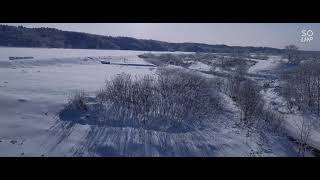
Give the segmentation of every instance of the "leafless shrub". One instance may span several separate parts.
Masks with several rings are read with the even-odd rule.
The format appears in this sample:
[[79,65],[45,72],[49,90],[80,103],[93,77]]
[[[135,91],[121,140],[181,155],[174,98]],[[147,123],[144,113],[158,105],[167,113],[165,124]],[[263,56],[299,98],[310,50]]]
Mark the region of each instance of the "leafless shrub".
[[285,50],[286,50],[285,52],[287,60],[288,58],[288,63],[291,64],[298,65],[300,63],[301,59],[298,57],[300,57],[299,54],[299,50],[298,52],[299,48],[295,45],[287,45],[289,46],[285,46]]
[[247,67],[244,63],[241,63],[237,65],[235,70],[233,72],[231,76],[228,80],[226,84],[227,88],[227,91],[225,91],[227,94],[235,100],[239,94],[239,88],[242,81],[246,80],[246,76],[248,68]]
[[298,135],[297,139],[298,143],[298,152],[297,156],[300,157],[304,157],[307,149],[310,138],[312,127],[312,121],[305,116],[302,116],[301,119],[296,120],[295,125],[297,127],[298,131]]
[[212,114],[215,110],[219,109],[220,105],[219,102],[220,102],[213,82],[205,78],[200,75],[189,72],[183,70],[169,69],[163,69],[159,71],[159,83],[160,93],[169,111],[171,110],[178,120],[179,121],[191,119],[196,120],[200,120]]
[[258,87],[253,81],[249,80],[244,80],[246,81],[241,82],[239,87],[239,91],[236,100],[239,106],[242,111],[242,115],[241,119],[245,124],[249,124],[253,123],[251,121],[255,116],[257,112],[261,107],[263,103],[261,97],[259,93],[260,89]]
[[85,93],[85,92],[81,90],[76,90],[78,91],[75,91],[68,96],[68,105],[66,105],[70,108],[71,108],[83,111],[87,111],[88,109],[88,108],[85,102],[85,98],[87,97],[87,93]]
[[128,124],[161,129],[162,126],[166,130],[171,127],[190,127],[200,123],[205,119],[213,116],[221,107],[220,100],[213,83],[200,75],[178,69],[160,69],[158,72],[158,77],[154,78],[148,75],[141,78],[133,78],[127,74],[122,74],[109,81],[106,81],[106,87],[96,96],[108,107],[105,113],[105,121],[112,122],[116,121],[121,125]]

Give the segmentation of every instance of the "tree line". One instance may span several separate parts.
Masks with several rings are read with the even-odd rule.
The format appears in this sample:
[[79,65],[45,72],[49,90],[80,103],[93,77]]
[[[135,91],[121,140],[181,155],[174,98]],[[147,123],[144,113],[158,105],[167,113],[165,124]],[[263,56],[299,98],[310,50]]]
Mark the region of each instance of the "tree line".
[[28,28],[21,26],[18,27],[5,25],[0,25],[0,46],[19,47],[35,47],[58,48],[92,49],[104,49],[127,50],[159,51],[172,51],[195,52],[229,53],[242,53],[246,52],[255,53],[262,53],[279,54],[284,52],[284,50],[280,49],[265,47],[245,47],[221,45],[212,45],[196,43],[170,43],[161,41],[137,39],[128,37],[116,37],[97,35],[78,32],[64,31],[52,28]]

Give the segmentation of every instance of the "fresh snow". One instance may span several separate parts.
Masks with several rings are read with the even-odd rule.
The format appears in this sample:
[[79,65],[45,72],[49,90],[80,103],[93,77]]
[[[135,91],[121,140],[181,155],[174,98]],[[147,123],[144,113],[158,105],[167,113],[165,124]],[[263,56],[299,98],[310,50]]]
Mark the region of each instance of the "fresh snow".
[[[28,59],[11,61],[3,59],[1,62],[6,62],[7,66],[1,66],[5,63],[0,64],[0,156],[18,156],[23,153],[24,156],[39,156],[48,152],[48,148],[44,144],[54,144],[55,135],[47,135],[52,134],[50,128],[56,124],[56,115],[63,107],[67,102],[67,98],[70,93],[79,89],[93,94],[101,88],[102,88],[106,79],[121,73],[129,73],[138,76],[146,74],[153,74],[155,69],[151,67],[112,65],[103,65],[97,59],[73,58],[47,58],[43,59]],[[146,63],[141,59],[129,52],[124,51],[125,56],[113,56],[113,62],[120,62],[126,57],[126,63]],[[73,137],[64,148],[68,149],[55,154],[59,156],[64,155],[70,149],[66,148],[78,142],[77,137]],[[20,53],[20,48],[12,48],[14,49],[16,54]],[[0,54],[5,53],[0,50]],[[37,53],[40,50],[36,49]],[[17,141],[18,143],[11,143]]]
[[257,62],[255,65],[250,68],[249,67],[248,73],[263,73],[265,71],[270,70],[276,67],[280,64],[283,63],[281,57],[277,56],[271,56],[270,59],[266,60],[264,60],[250,59]]
[[[183,133],[174,133],[157,131],[131,127],[120,127],[89,125],[83,125],[59,120],[57,115],[67,103],[67,96],[72,92],[79,89],[88,92],[92,97],[103,86],[106,79],[121,73],[128,73],[134,76],[140,76],[146,74],[154,75],[157,68],[153,67],[114,65],[101,64],[100,60],[118,63],[147,64],[136,56],[145,52],[127,51],[50,49],[32,48],[0,48],[0,156],[294,156],[295,153],[287,142],[279,137],[270,137],[267,142],[263,142],[254,135],[248,135],[248,129],[238,126],[240,110],[229,97],[221,94],[226,113],[219,115],[214,119],[206,122],[205,128]],[[7,56],[34,56],[36,59],[30,59],[9,61]],[[203,71],[208,68],[205,64],[197,63],[190,69]],[[260,62],[261,66],[267,66],[267,64]],[[252,73],[258,72],[257,67]]]
[[189,69],[191,69],[201,71],[209,71],[210,70],[210,66],[201,62],[197,62],[193,63],[190,67],[189,65]]

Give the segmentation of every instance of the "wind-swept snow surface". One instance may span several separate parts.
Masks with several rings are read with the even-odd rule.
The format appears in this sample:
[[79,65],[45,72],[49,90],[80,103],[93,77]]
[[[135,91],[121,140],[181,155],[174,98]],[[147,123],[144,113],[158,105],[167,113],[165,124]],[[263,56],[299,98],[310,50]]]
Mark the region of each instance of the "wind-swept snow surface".
[[[69,50],[58,50],[26,48],[29,52],[16,48],[0,48],[0,156],[294,156],[295,153],[287,142],[278,137],[272,137],[262,140],[252,132],[238,125],[240,110],[228,96],[221,95],[226,112],[213,119],[205,121],[205,126],[203,128],[185,132],[165,132],[127,126],[104,126],[84,124],[68,121],[62,121],[59,117],[59,113],[67,103],[67,97],[72,91],[82,90],[88,93],[91,98],[104,86],[105,80],[113,76],[124,72],[136,76],[148,74],[155,77],[156,67],[132,66],[108,64],[100,64],[101,60],[113,63],[132,64],[148,64],[136,56],[144,52],[120,51],[82,50],[76,53]],[[9,61],[6,56],[35,56],[35,59],[30,59]],[[195,68],[203,70],[203,64]]]
[[[47,58],[43,59],[30,59],[9,61],[8,59],[2,59],[0,65],[0,155],[5,156],[39,156],[49,151],[43,143],[50,143],[54,136],[48,136],[50,133],[50,127],[56,123],[56,115],[66,103],[68,94],[79,89],[94,93],[100,89],[108,77],[124,72],[133,74],[138,76],[144,74],[153,74],[154,68],[150,67],[141,67],[114,65],[105,65],[101,64],[98,58]],[[143,63],[145,62],[129,52],[124,51],[125,56],[115,56],[109,59],[114,62],[121,62],[125,59],[127,63]],[[13,48],[8,52],[13,52],[17,56],[20,52],[20,48]],[[42,49],[30,49],[32,53],[37,52],[41,52]],[[1,49],[0,55],[8,53]],[[65,155],[65,152],[59,152],[59,156]],[[51,52],[48,50],[43,50],[46,52]],[[6,51],[11,48],[5,48]],[[105,52],[107,57],[109,54]]]

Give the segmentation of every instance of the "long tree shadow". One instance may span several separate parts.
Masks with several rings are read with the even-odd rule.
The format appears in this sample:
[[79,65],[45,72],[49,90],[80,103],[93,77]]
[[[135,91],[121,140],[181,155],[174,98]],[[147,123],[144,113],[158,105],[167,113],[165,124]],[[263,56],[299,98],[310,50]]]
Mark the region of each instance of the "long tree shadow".
[[[59,112],[58,118],[61,122],[65,122],[63,126],[66,126],[76,124],[98,126],[102,127],[106,126],[110,127],[127,128],[142,128],[146,130],[151,130],[167,132],[176,133],[185,133],[191,131],[195,131],[196,125],[201,126],[201,124],[196,124],[194,121],[192,125],[190,120],[190,122],[173,123],[174,122],[167,119],[163,118],[152,120],[146,120],[145,122],[141,122],[135,118],[130,118],[122,119],[122,117],[117,115],[122,113],[116,109],[112,109],[107,111],[103,105],[96,102],[92,103],[88,103],[88,109],[84,111],[79,109],[71,108],[67,106]],[[113,116],[116,118],[109,119],[105,118],[108,116]]]
[[[144,142],[139,141],[144,139],[142,134],[138,134],[144,131],[137,131],[132,128],[121,128],[109,127],[95,126],[91,126],[91,128],[85,137],[82,143],[74,152],[74,156],[114,156],[118,157],[123,156],[128,151],[132,152],[132,154],[136,153],[139,154],[139,152],[134,151],[140,151],[140,156],[143,154],[144,146],[143,147]],[[137,140],[136,142],[132,142],[133,146],[136,146],[136,148],[128,147],[130,139],[128,139],[133,136],[136,136]]]
[[55,138],[54,142],[50,142],[50,146],[48,152],[52,152],[53,151],[64,141],[70,136],[74,128],[75,123],[74,123],[70,121],[60,121],[60,120],[56,118],[56,122],[51,128],[50,126],[49,132],[49,136],[51,137],[55,137]]
[[174,133],[161,132],[159,131],[145,130],[141,128],[120,128],[110,127],[92,126],[80,145],[73,151],[73,156],[87,156],[91,157],[96,156],[121,157],[126,156],[139,156],[137,157],[151,156],[211,156],[215,155],[218,150],[212,142],[213,135],[212,131],[206,130],[201,134],[200,132]]

